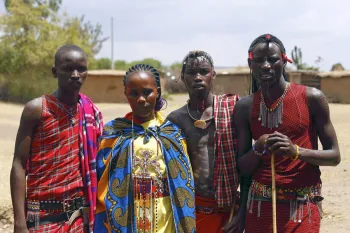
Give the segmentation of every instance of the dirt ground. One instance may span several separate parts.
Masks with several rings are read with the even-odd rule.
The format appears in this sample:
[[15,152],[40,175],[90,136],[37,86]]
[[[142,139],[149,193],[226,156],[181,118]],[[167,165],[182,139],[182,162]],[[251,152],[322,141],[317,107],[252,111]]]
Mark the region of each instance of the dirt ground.
[[[350,142],[349,138],[350,132],[350,105],[334,104],[330,104],[331,118],[336,130],[340,147],[342,158],[342,162],[336,167],[322,167],[323,193],[324,199],[323,204],[324,214],[321,225],[321,233],[345,233],[350,232],[350,215],[346,213],[350,207]],[[0,190],[3,190],[0,194],[0,232],[12,232],[13,226],[12,227],[13,220],[11,202],[9,178],[13,155],[14,144],[20,117],[24,105],[19,105],[4,103],[0,103],[0,172]],[[129,106],[125,104],[97,104],[104,116],[105,123],[117,116],[122,116],[129,111]],[[187,99],[187,95],[170,95],[169,106],[163,113],[165,115],[183,105]]]

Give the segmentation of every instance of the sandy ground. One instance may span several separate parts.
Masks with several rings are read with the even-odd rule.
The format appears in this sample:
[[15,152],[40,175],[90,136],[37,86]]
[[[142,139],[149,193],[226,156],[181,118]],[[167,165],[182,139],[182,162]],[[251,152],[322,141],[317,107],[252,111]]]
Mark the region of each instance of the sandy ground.
[[[336,130],[342,156],[342,163],[336,167],[322,167],[323,193],[325,199],[323,203],[324,211],[324,216],[322,220],[321,233],[345,233],[350,232],[350,217],[347,212],[350,207],[350,140],[348,140],[350,133],[350,105],[331,104],[330,107],[332,121]],[[13,227],[12,224],[13,220],[12,213],[9,178],[12,161],[14,145],[20,117],[24,105],[19,105],[4,103],[0,103],[0,172],[0,190],[2,191],[0,194],[0,232],[12,232]],[[117,116],[122,116],[129,111],[129,106],[125,104],[97,104],[104,116],[105,122],[110,120]],[[171,111],[180,107],[184,104],[187,99],[187,95],[170,95],[169,106],[163,113],[166,115]]]

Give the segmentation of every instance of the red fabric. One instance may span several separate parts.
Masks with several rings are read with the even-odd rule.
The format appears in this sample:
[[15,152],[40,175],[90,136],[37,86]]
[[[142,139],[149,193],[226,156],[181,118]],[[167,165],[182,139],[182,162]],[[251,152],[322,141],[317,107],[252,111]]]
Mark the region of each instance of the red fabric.
[[[308,107],[306,95],[306,87],[301,85],[291,84],[290,89],[287,93],[283,102],[283,123],[277,128],[269,129],[262,126],[260,121],[258,121],[260,108],[261,94],[261,90],[260,90],[254,94],[251,123],[251,131],[254,140],[258,140],[261,135],[266,134],[270,134],[277,131],[288,136],[292,142],[296,144],[300,147],[312,149],[317,149],[317,138],[315,129],[312,123]],[[320,184],[321,183],[319,167],[303,161],[301,160],[292,161],[291,159],[282,157],[275,157],[276,181],[276,187],[281,188],[298,188]],[[265,185],[271,185],[271,175],[270,156],[262,156],[262,163],[253,176],[253,179]]]
[[[28,165],[27,174],[27,199],[32,200],[53,200],[62,201],[66,199],[70,199],[84,196],[84,187],[80,165],[79,148],[79,111],[74,118],[74,127],[69,122],[70,116],[64,109],[69,110],[69,108],[62,103],[58,102],[56,98],[51,95],[44,95],[42,98],[42,114],[40,123],[35,132],[31,147],[31,154]],[[40,227],[34,232],[79,232],[78,229],[82,229],[81,219],[77,219],[76,223],[69,228],[60,223],[49,224]],[[40,216],[48,215],[50,213],[41,212]]]
[[237,203],[238,196],[237,191],[239,184],[239,179],[236,168],[236,156],[235,152],[236,148],[236,141],[233,118],[234,106],[239,99],[239,95],[227,94],[226,95],[214,96],[214,117],[216,129],[214,149],[215,153],[214,187],[216,192],[215,195],[218,207],[232,206]]
[[[277,203],[276,210],[277,208],[277,233],[318,233],[320,230],[320,214],[317,205],[309,203],[311,214],[308,213],[309,210],[306,204],[304,204],[303,208],[299,207],[297,213],[299,217],[300,210],[302,213],[301,223],[289,220],[290,214],[290,206],[289,201],[285,203]],[[258,212],[256,207],[251,214],[247,210],[246,218],[245,233],[272,233],[272,202],[261,201],[260,216],[258,217]],[[254,200],[254,206],[258,206],[258,202]]]
[[79,95],[80,97],[78,105],[79,115],[79,150],[82,173],[82,176],[84,183],[86,202],[90,207],[89,220],[89,232],[93,233],[94,219],[96,207],[97,182],[96,165],[96,157],[98,150],[98,142],[99,138],[102,134],[103,126],[103,120],[101,112],[99,110],[88,97],[80,93]]
[[78,217],[69,227],[68,222],[60,223],[47,224],[39,226],[37,229],[33,228],[30,228],[29,231],[31,233],[85,233],[84,230],[83,225],[83,221],[81,217]]
[[[214,212],[210,214],[205,214],[198,211],[196,211],[196,232],[199,233],[223,233],[222,229],[229,218],[230,214],[230,211],[226,212]],[[197,196],[195,197],[196,205],[196,206],[209,207],[213,207],[213,208],[217,207],[217,205],[215,199],[206,198]]]

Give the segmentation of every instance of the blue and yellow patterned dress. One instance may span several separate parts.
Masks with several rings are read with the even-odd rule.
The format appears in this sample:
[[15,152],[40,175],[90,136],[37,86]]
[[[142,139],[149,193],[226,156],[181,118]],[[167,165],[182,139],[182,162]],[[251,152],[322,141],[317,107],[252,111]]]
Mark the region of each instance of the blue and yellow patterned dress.
[[195,218],[194,185],[191,167],[187,152],[185,140],[181,130],[169,121],[165,122],[158,112],[156,118],[141,125],[134,124],[126,118],[118,118],[106,124],[97,157],[98,189],[95,225],[95,232],[126,232],[149,233],[157,232],[162,233],[182,232],[187,233],[195,232]]

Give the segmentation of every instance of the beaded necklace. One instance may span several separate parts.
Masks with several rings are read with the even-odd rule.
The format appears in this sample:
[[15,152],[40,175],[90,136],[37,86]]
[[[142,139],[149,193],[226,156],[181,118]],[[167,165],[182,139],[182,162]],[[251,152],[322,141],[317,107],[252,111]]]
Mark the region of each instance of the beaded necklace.
[[267,107],[265,102],[264,97],[261,90],[260,112],[258,120],[261,121],[261,125],[266,128],[267,127],[270,129],[274,128],[278,128],[283,122],[282,120],[283,112],[283,101],[289,89],[290,84],[288,82],[281,97],[278,99],[277,103],[274,107],[270,108]]
[[[158,232],[158,202],[159,194],[163,194],[163,188],[162,175],[160,169],[160,165],[157,161],[162,155],[158,153],[160,148],[159,147],[159,143],[157,138],[155,138],[157,145],[156,159],[151,159],[153,152],[148,150],[140,150],[141,155],[142,153],[142,158],[137,157],[135,151],[134,142],[135,138],[134,127],[134,120],[132,115],[132,162],[132,171],[138,167],[141,169],[133,176],[133,182],[136,187],[134,199],[138,200],[138,205],[135,207],[139,209],[139,213],[136,217],[136,224],[139,231],[144,232],[153,232],[153,228],[155,227],[155,232]],[[154,221],[156,226],[153,226],[153,198],[155,201],[155,217]],[[156,176],[152,177],[149,170],[152,167],[156,173]],[[149,142],[144,140],[145,144]],[[154,186],[155,190],[152,190]]]

